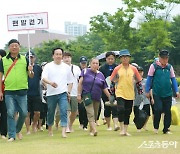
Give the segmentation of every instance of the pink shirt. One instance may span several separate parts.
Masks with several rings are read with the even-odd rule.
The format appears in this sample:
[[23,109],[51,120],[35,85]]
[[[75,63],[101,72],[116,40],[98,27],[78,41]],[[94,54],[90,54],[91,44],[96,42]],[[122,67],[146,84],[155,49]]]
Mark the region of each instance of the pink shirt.
[[[153,76],[155,71],[154,65],[152,64],[151,64],[148,72],[148,76]],[[171,77],[171,78],[175,77],[174,70],[172,66],[171,65],[170,71],[171,75],[170,73]],[[162,67],[162,65],[158,60],[156,63],[157,65]],[[168,65],[168,64],[167,63],[167,65]]]

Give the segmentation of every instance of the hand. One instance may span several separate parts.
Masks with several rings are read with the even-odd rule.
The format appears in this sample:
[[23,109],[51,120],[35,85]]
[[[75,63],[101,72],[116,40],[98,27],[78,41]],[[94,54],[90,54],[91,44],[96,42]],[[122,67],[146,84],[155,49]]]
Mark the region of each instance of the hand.
[[150,96],[150,93],[146,93],[146,96],[149,100]]
[[67,92],[67,97],[69,104],[71,99],[70,93],[71,92]]
[[0,92],[0,101],[3,101],[3,94],[4,93]]
[[151,99],[151,103],[153,106],[154,103],[154,99],[152,97]]
[[51,82],[50,84],[52,87],[57,88],[58,86],[55,82]]
[[77,95],[78,104],[79,103],[83,102],[82,101],[81,95]]
[[176,92],[176,98],[180,98],[180,96],[179,92]]
[[28,65],[28,69],[31,73],[33,70],[33,66],[32,65]]

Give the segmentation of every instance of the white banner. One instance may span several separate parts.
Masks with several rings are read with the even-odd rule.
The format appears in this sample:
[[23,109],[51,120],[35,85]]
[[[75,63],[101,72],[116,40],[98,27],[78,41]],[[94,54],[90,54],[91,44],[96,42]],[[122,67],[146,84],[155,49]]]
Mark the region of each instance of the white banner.
[[35,13],[19,14],[15,14],[7,15],[7,19],[8,31],[13,31],[30,30],[47,29],[48,29],[48,13],[46,12],[41,12],[39,13]]

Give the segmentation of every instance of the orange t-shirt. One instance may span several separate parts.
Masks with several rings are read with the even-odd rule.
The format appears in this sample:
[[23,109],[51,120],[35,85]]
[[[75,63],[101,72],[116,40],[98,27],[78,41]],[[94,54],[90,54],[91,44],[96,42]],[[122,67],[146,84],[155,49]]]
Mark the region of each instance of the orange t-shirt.
[[121,97],[127,100],[133,100],[135,99],[134,84],[135,79],[138,82],[142,80],[142,79],[136,67],[135,67],[130,64],[129,65],[129,66],[126,70],[122,64],[121,64],[116,67],[111,75],[110,80],[113,81],[115,80],[113,79],[117,79],[116,85],[115,87],[115,91],[116,97]]

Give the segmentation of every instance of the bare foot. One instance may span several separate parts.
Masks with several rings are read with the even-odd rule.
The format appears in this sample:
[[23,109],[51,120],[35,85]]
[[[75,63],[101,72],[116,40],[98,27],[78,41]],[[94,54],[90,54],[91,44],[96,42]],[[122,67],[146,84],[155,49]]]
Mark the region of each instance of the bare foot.
[[63,133],[62,134],[62,138],[67,138],[67,135]]
[[122,130],[120,133],[121,136],[124,136],[125,134],[124,130],[123,132]]
[[23,136],[22,137],[22,133],[18,132],[20,133],[17,133],[17,138],[20,140],[22,140]]

